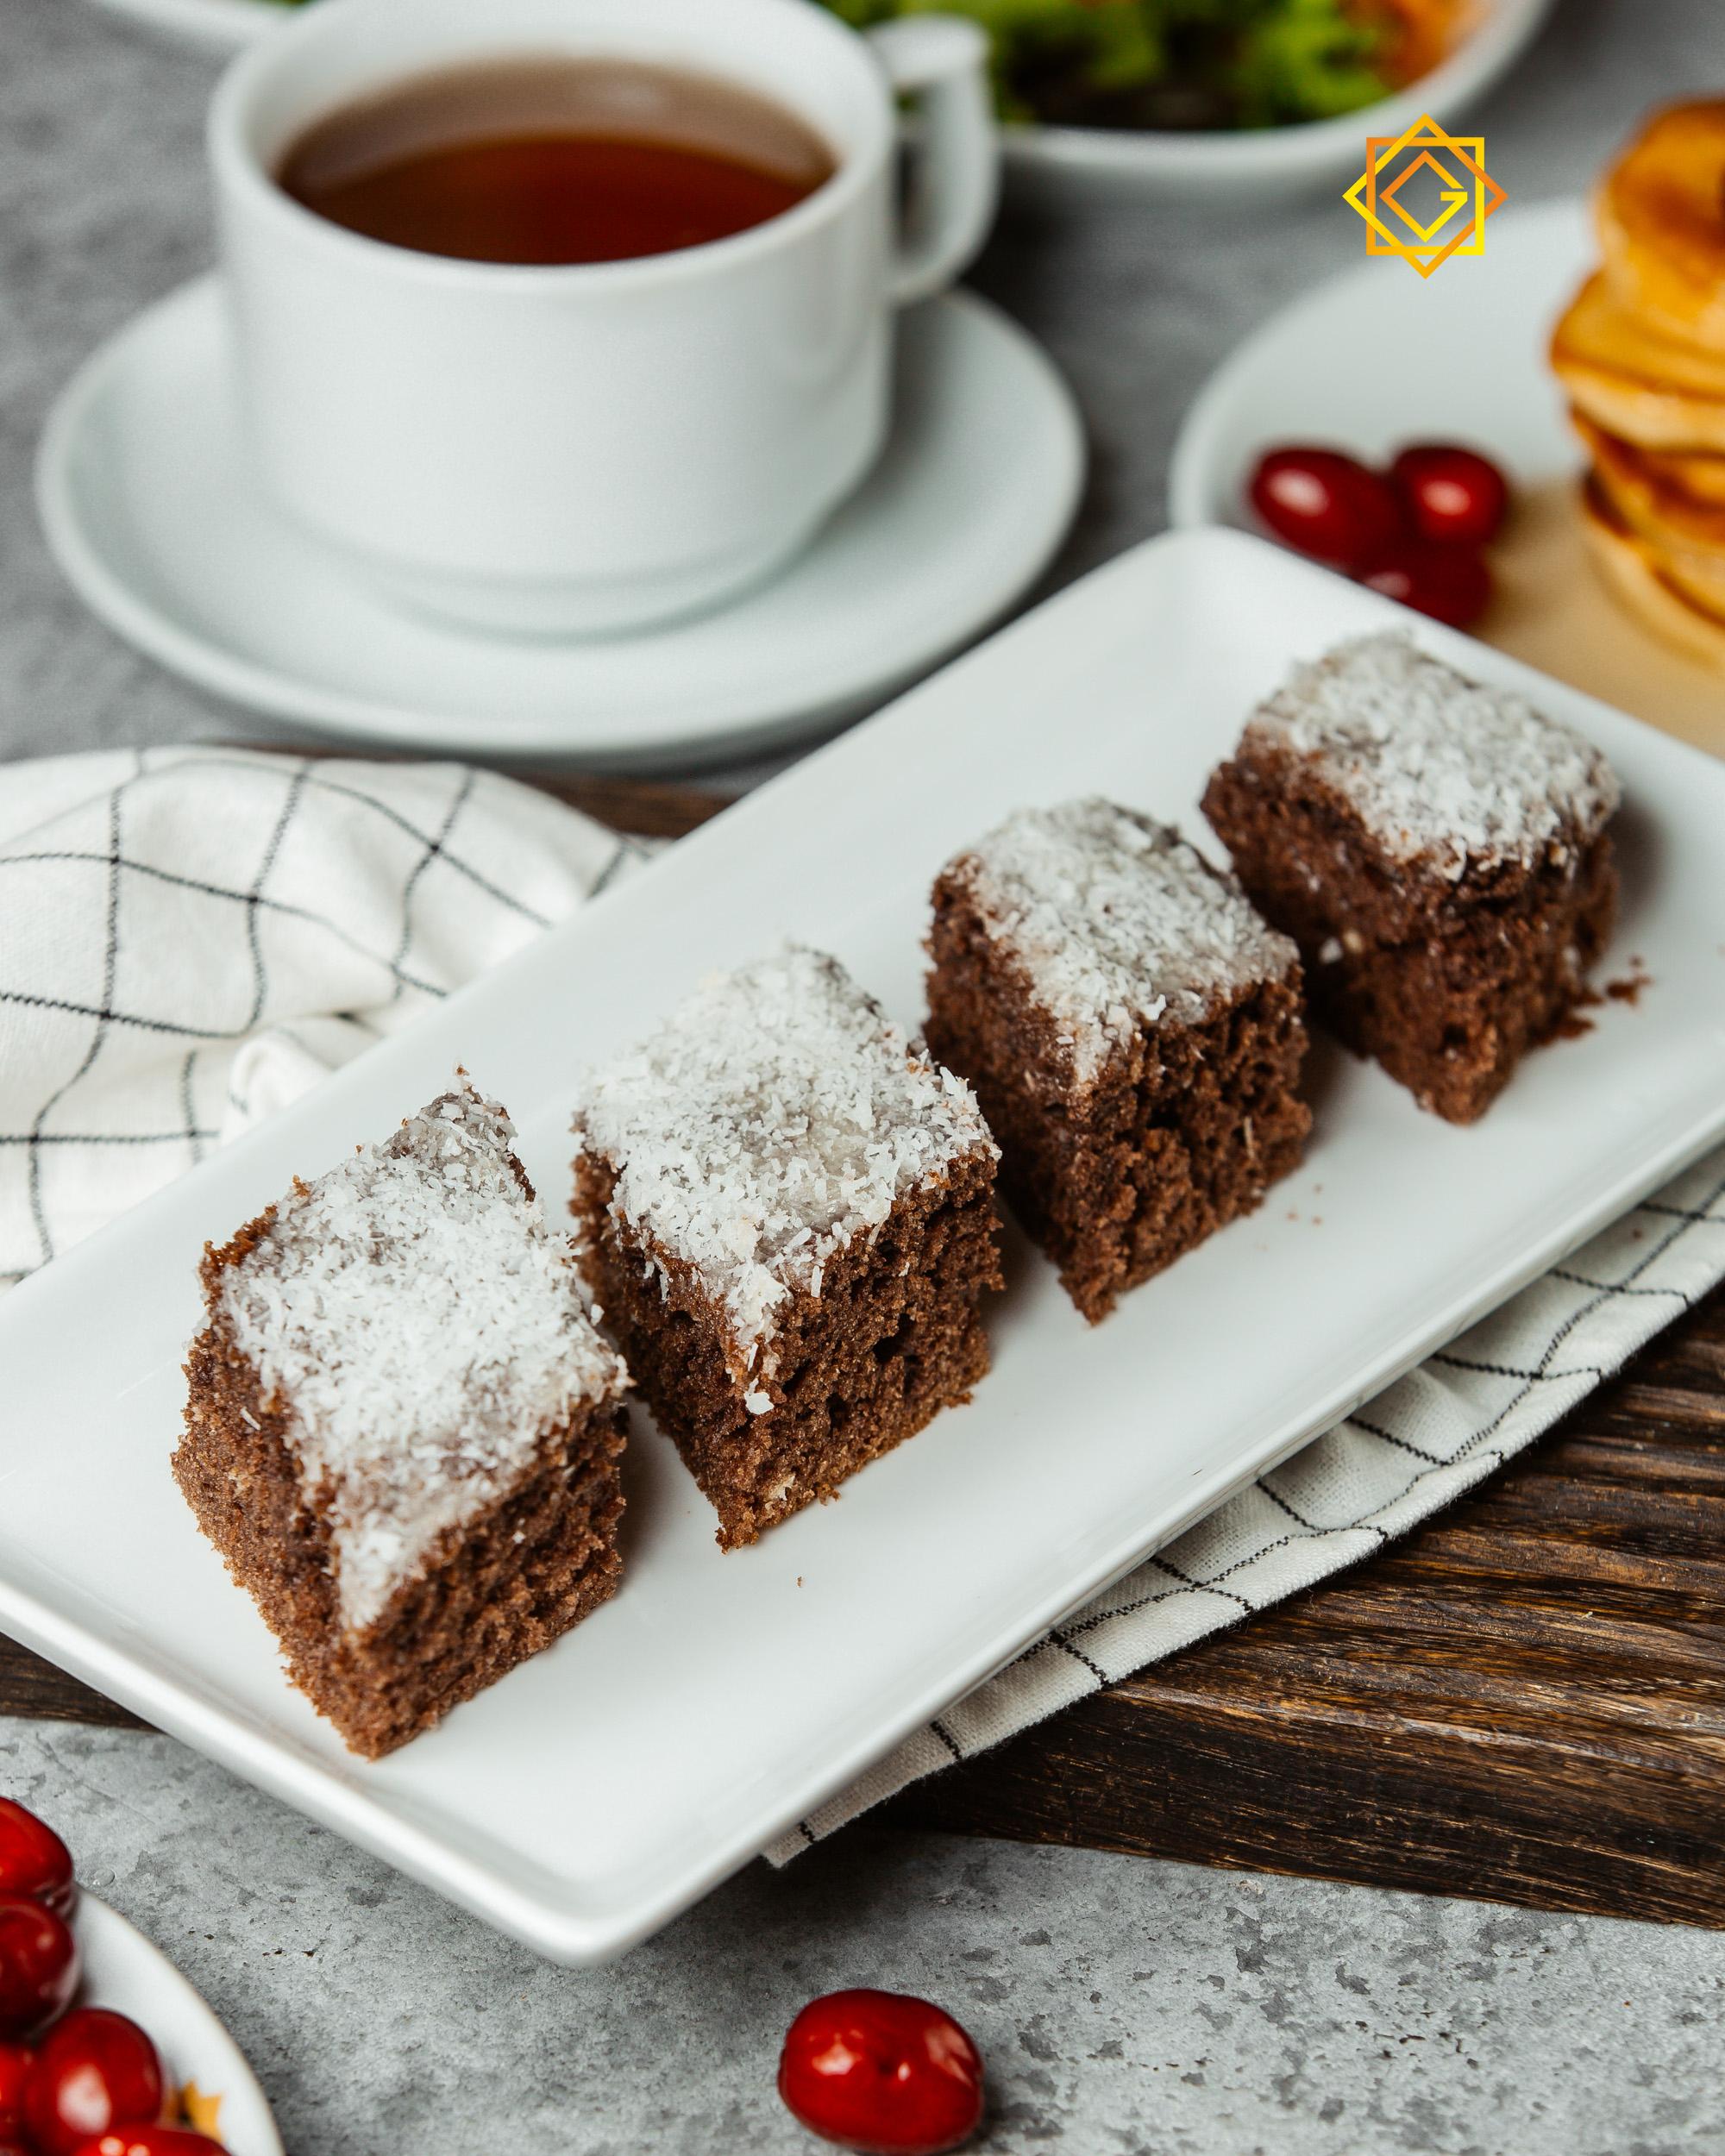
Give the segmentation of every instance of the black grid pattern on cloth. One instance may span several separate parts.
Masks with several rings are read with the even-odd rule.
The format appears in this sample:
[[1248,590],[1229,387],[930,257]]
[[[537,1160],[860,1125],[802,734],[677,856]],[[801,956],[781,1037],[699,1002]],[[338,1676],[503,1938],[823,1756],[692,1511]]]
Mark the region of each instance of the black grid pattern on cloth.
[[[1182,1549],[1241,1505],[1259,1497],[1286,1523],[1279,1533],[1245,1525],[1219,1535],[1239,1551],[1205,1571],[1187,1570],[1166,1550],[1154,1556],[903,1745],[873,1773],[798,1826],[768,1852],[780,1863],[907,1783],[977,1755],[1078,1696],[1097,1691],[1195,1638],[1243,1621],[1304,1583],[1380,1548],[1515,1455],[1618,1369],[1645,1341],[1725,1275],[1725,1151],[1640,1206],[1411,1375],[1508,1385],[1507,1398],[1469,1401],[1476,1413],[1442,1451],[1427,1442],[1419,1402],[1399,1380],[1331,1433],[1350,1445],[1379,1445],[1408,1463],[1383,1501],[1346,1520],[1325,1520],[1287,1494],[1307,1454],[1283,1463],[1171,1546]],[[1276,1580],[1260,1600],[1230,1584],[1285,1551],[1352,1539],[1299,1581]],[[1212,1612],[1184,1637],[1149,1642],[1131,1621],[1164,1606],[1208,1597]],[[1466,1347],[1481,1332],[1502,1333],[1516,1334],[1514,1356],[1473,1354]],[[1561,1313],[1540,1306],[1556,1283],[1571,1294]],[[1690,1276],[1685,1282],[1653,1278],[1681,1257]],[[1584,1360],[1564,1356],[1580,1335]]]
[[111,788],[107,799],[108,851],[101,864],[107,887],[102,1001],[97,1009],[79,1013],[94,1020],[87,1050],[73,1073],[44,1099],[23,1141],[29,1146],[27,1175],[31,1214],[45,1263],[54,1253],[42,1199],[41,1147],[48,1115],[66,1099],[96,1064],[114,1019],[112,1003],[120,936],[120,889],[125,864],[122,849],[121,805],[124,792],[143,774],[144,758],[138,755],[131,774]]
[[[460,827],[480,774],[465,768],[442,817],[432,828],[353,782],[352,767],[342,761],[197,751],[197,769],[266,774],[281,786],[281,801],[248,878],[213,881],[128,852],[127,801],[141,780],[172,771],[174,752],[137,751],[102,801],[107,842],[104,846],[0,846],[0,918],[3,919],[5,879],[62,865],[87,874],[101,890],[104,941],[98,994],[9,984],[0,941],[0,1006],[53,1015],[82,1035],[68,1074],[50,1087],[22,1128],[0,1127],[0,1156],[24,1155],[28,1213],[37,1247],[34,1266],[49,1262],[60,1246],[45,1188],[44,1163],[88,1151],[91,1157],[141,1148],[166,1154],[160,1181],[201,1160],[221,1136],[210,1119],[208,1087],[200,1091],[201,1056],[211,1051],[226,1062],[234,1048],[271,1022],[272,981],[262,924],[272,917],[310,929],[392,980],[394,1003],[407,995],[441,1000],[449,988],[412,966],[417,906],[434,862],[532,930],[549,927],[551,920],[462,852]],[[322,797],[351,805],[387,824],[415,849],[398,891],[398,922],[390,949],[366,943],[335,912],[271,889],[273,877],[308,803]],[[246,972],[243,1007],[223,1021],[209,1010],[141,1009],[117,990],[129,961],[138,962],[135,892],[147,887],[185,893],[230,912],[242,936]],[[116,1035],[129,1029],[185,1041],[172,1106],[160,1128],[115,1130],[75,1115]],[[629,837],[617,837],[586,894],[605,888],[628,863],[649,857],[650,849]],[[34,1266],[0,1270],[0,1288],[12,1285]]]

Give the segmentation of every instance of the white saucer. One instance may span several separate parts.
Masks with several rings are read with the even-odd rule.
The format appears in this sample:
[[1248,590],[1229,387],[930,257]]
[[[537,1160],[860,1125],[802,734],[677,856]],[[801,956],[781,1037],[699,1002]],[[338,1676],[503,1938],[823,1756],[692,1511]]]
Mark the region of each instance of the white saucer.
[[1219,367],[1189,409],[1171,460],[1170,516],[1176,527],[1220,523],[1254,529],[1245,502],[1245,482],[1259,454],[1279,442],[1327,442],[1377,461],[1414,438],[1457,438],[1481,447],[1502,465],[1515,486],[1515,512],[1492,555],[1499,595],[1475,634],[1521,660],[1716,754],[1725,755],[1725,703],[1717,674],[1661,643],[1617,607],[1587,561],[1574,494],[1583,455],[1546,357],[1550,329],[1598,256],[1583,204],[1559,201],[1504,213],[1491,222],[1482,256],[1454,259],[1427,282],[1398,260],[1364,260],[1270,318]]
[[108,625],[166,667],[233,702],[330,732],[458,754],[534,755],[635,769],[750,754],[821,730],[881,701],[977,635],[1036,580],[1070,523],[1083,477],[1082,431],[1070,395],[1042,351],[1001,312],[971,294],[952,294],[913,310],[902,321],[894,431],[881,463],[801,560],[776,581],[718,613],[649,634],[593,642],[517,642],[431,622],[388,606],[260,498],[242,448],[229,370],[227,322],[216,279],[205,277],[149,309],[87,361],[55,404],[38,454],[37,498],[49,546],[77,590]]

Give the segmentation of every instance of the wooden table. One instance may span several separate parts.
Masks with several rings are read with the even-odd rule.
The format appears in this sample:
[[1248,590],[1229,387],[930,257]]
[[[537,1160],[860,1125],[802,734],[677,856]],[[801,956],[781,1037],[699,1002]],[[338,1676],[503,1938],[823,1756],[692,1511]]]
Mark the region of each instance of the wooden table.
[[[1725,1288],[1657,1338],[1627,1370],[1479,1490],[1387,1551],[1281,1606],[1078,1703],[1004,1746],[912,1788],[876,1815],[900,1823],[1470,1896],[1532,1906],[1725,1927]],[[628,781],[546,779],[551,789],[623,828],[674,836],[714,812],[709,795]],[[135,1718],[22,1650],[0,1639],[0,1711],[115,1725]]]

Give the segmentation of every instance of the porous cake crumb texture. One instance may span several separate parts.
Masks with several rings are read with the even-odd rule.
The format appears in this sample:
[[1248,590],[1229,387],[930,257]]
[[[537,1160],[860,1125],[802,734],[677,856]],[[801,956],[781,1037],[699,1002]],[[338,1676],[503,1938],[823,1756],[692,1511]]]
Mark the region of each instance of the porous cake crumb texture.
[[625,1345],[634,1377],[718,1516],[721,1545],[739,1546],[812,1502],[833,1496],[845,1479],[966,1395],[988,1367],[980,1299],[1000,1283],[993,1196],[997,1150],[968,1087],[930,1060],[828,956],[795,948],[705,985],[650,1040],[593,1081],[580,1117],[574,1205],[588,1273]]
[[292,1679],[357,1753],[376,1758],[406,1742],[564,1633],[611,1596],[619,1579],[624,1369],[595,1332],[568,1244],[548,1234],[502,1111],[463,1084],[406,1122],[391,1140],[293,1191],[202,1259],[207,1323],[188,1351],[185,1426],[172,1470],[199,1524],[279,1640]]
[[928,1032],[931,1050],[973,1083],[1002,1151],[1001,1182],[1021,1223],[1053,1259],[1073,1303],[1093,1323],[1107,1315],[1119,1297],[1261,1200],[1267,1188],[1297,1163],[1311,1117],[1295,1092],[1304,1046],[1301,966],[1294,943],[1264,926],[1231,879],[1211,868],[1173,831],[1104,800],[1082,799],[1052,810],[1022,812],[944,869],[933,886]]
[[1203,805],[1252,902],[1300,946],[1314,1007],[1349,1047],[1376,1059],[1425,1106],[1452,1121],[1471,1122],[1485,1111],[1527,1050],[1563,1030],[1612,927],[1617,886],[1609,824],[1619,789],[1605,758],[1570,729],[1540,717],[1518,695],[1474,685],[1397,634],[1348,644],[1295,674],[1247,724],[1235,754],[1211,775]]
[[622,1363],[595,1331],[566,1239],[551,1236],[509,1150],[512,1127],[501,1109],[464,1085],[411,1119],[386,1144],[367,1150],[284,1200],[246,1254],[221,1272],[216,1313],[227,1320],[234,1346],[255,1368],[266,1404],[284,1414],[283,1430],[305,1490],[320,1497],[335,1559],[341,1619],[352,1630],[369,1625],[443,1532],[486,1508],[524,1474],[546,1432],[576,1410],[618,1397],[625,1382]]
[[1418,648],[1404,632],[1386,632],[1344,644],[1314,662],[1302,665],[1251,719],[1246,736],[1310,761],[1323,780],[1348,802],[1385,854],[1455,880],[1468,868],[1512,860],[1531,868],[1552,848],[1566,849],[1600,830],[1618,805],[1617,780],[1603,756],[1572,730],[1542,715],[1514,691],[1473,683]]
[[1232,879],[1213,871],[1176,830],[1100,798],[1086,798],[1049,809],[1019,812],[950,866],[947,877],[968,892],[1000,948],[1012,955],[1032,987],[1037,1002],[1058,1025],[1080,1080],[1094,1079],[1112,1051],[1166,1015],[1179,1025],[1192,1025],[1253,982],[1281,977],[1298,962],[1295,947],[1264,924]]
[[854,986],[835,959],[794,946],[777,956],[709,980],[637,1050],[616,1061],[590,1082],[577,1130],[583,1147],[614,1169],[610,1208],[632,1235],[695,1270],[745,1350],[766,1338],[794,1293],[820,1294],[825,1267],[859,1234],[880,1229],[898,1200],[965,1156],[993,1146],[975,1100],[966,1085],[935,1063]]

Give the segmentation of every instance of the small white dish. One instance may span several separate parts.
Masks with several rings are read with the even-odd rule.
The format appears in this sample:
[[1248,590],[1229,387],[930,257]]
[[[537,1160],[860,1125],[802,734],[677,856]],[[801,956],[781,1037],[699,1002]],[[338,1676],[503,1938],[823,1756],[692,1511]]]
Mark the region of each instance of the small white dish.
[[793,936],[832,951],[903,1021],[919,1020],[928,888],[941,863],[1016,806],[1099,791],[1205,831],[1198,796],[1251,709],[1299,657],[1408,617],[1387,600],[1237,533],[1168,534],[1095,572],[849,735],[752,794],[557,928],[0,1300],[0,1627],[166,1728],[555,1959],[596,1961],[655,1929],[1144,1557],[1509,1295],[1725,1134],[1725,768],[1462,636],[1420,623],[1420,642],[1476,676],[1514,686],[1599,743],[1623,780],[1622,916],[1602,976],[1639,957],[1652,982],[1635,1006],[1607,1000],[1584,1036],[1531,1056],[1482,1123],[1464,1130],[1427,1115],[1378,1069],[1321,1048],[1314,1057],[1317,1122],[1306,1165],[1269,1200],[1087,1327],[1041,1258],[1013,1242],[1008,1289],[988,1314],[995,1364],[973,1399],[748,1550],[720,1553],[710,1509],[668,1443],[638,1417],[627,1457],[624,1582],[612,1603],[426,1735],[373,1765],[356,1759],[285,1679],[273,1639],[192,1521],[167,1465],[183,1424],[185,1344],[198,1326],[198,1257],[303,1174],[317,1173],[440,1090],[458,1059],[512,1112],[524,1167],[554,1213],[570,1185],[568,1125],[582,1068],[624,1049],[712,968],[739,963]]
[[1257,457],[1275,445],[1307,441],[1343,448],[1372,461],[1416,439],[1458,439],[1485,450],[1509,476],[1517,501],[1505,535],[1491,551],[1500,595],[1475,634],[1513,655],[1712,752],[1725,755],[1725,700],[1718,674],[1661,643],[1621,610],[1588,561],[1573,494],[1583,458],[1546,354],[1551,328],[1598,257],[1584,204],[1561,201],[1505,211],[1490,222],[1483,255],[1454,258],[1427,282],[1396,260],[1364,260],[1272,316],[1220,366],[1189,407],[1171,457],[1170,520],[1180,529],[1214,524],[1253,529],[1245,490]]
[[901,320],[892,436],[881,463],[800,558],[775,580],[719,611],[646,634],[578,641],[516,639],[461,628],[390,605],[279,513],[259,489],[240,432],[222,292],[204,277],[151,307],[85,362],[52,411],[37,457],[37,502],[51,549],[80,595],[110,627],[170,669],[236,704],[329,732],[455,755],[542,756],[637,769],[752,755],[833,727],[906,685],[988,626],[1036,580],[1070,524],[1085,466],[1082,429],[1071,396],[1042,350],[1000,310],[971,293],[950,294],[912,310]]
[[1363,259],[1266,319],[1217,367],[1188,409],[1173,449],[1170,475],[1170,519],[1178,528],[1215,523],[1251,528],[1245,489],[1256,458],[1277,443],[1309,441],[1348,447],[1367,459],[1380,459],[1412,438],[1452,437],[1475,442],[1503,459],[1515,482],[1527,486],[1574,471],[1580,457],[1543,349],[1552,322],[1584,276],[1594,253],[1583,205],[1566,201],[1503,210],[1489,223],[1483,254],[1454,257],[1427,281],[1396,260]]
[[201,2098],[217,2100],[204,2130],[218,2136],[230,2156],[283,2156],[282,2145],[262,2090],[232,2037],[190,1983],[152,1943],[115,1910],[86,1891],[81,1891],[74,1925],[83,1960],[84,1983],[78,2002],[123,2013],[144,2028],[156,2045],[170,2082],[178,2089],[194,2082]]
[[[1482,22],[1445,62],[1390,98],[1331,120],[1269,129],[1164,132],[1040,126],[1009,126],[1001,138],[1007,173],[1017,191],[1039,199],[1082,202],[1101,193],[1174,204],[1277,197],[1352,179],[1363,165],[1367,135],[1397,135],[1425,113],[1447,126],[1496,84],[1515,63],[1549,15],[1553,0],[1483,0]],[[102,4],[215,49],[232,51],[249,44],[298,10],[276,0],[102,0]]]

